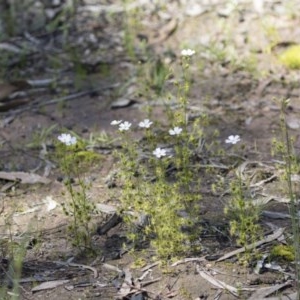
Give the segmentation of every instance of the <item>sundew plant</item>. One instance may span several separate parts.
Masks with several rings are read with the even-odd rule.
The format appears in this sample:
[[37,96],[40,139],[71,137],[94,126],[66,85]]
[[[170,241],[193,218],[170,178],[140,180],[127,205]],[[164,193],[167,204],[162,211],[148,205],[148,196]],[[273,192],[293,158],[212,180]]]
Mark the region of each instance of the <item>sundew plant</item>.
[[[173,170],[185,169],[178,164],[189,162],[180,160],[178,151],[170,147],[166,144],[157,145],[158,141],[154,137],[154,132],[151,127],[152,123],[148,118],[138,124],[138,128],[144,131],[146,139],[148,143],[143,146],[136,142],[132,142],[129,131],[133,125],[128,122],[121,122],[118,129],[123,137],[123,151],[116,153],[120,159],[120,172],[119,176],[122,186],[121,205],[123,211],[130,212],[125,215],[125,219],[131,229],[129,235],[130,239],[138,243],[141,239],[150,238],[152,244],[157,251],[158,256],[165,258],[183,253],[187,251],[187,247],[191,247],[192,235],[184,234],[184,228],[192,225],[193,221],[192,216],[187,212],[191,210],[191,206],[196,206],[196,202],[192,204],[192,200],[196,200],[195,197],[191,197],[188,193],[184,194],[182,180],[172,177]],[[166,131],[166,135],[163,139],[175,142],[178,145],[183,129],[180,127],[174,127]],[[185,180],[192,183],[193,177]]]
[[[70,239],[75,246],[82,251],[92,250],[91,243],[91,238],[93,231],[91,227],[91,217],[95,209],[94,204],[90,201],[87,194],[91,184],[86,179],[84,175],[85,169],[98,162],[101,158],[99,155],[93,152],[84,150],[86,145],[81,141],[78,141],[76,137],[68,133],[63,133],[58,136],[58,141],[56,145],[56,155],[60,165],[60,167],[65,176],[64,183],[67,191],[66,196],[66,200],[62,205],[65,215],[71,218],[71,221],[68,228],[71,234]],[[73,180],[77,181],[75,186]]]
[[[206,127],[208,118],[204,113],[193,119],[189,119],[189,102],[188,97],[191,83],[190,64],[195,51],[190,49],[186,49],[181,52],[182,79],[176,82],[178,104],[175,110],[166,104],[166,112],[168,125],[163,125],[155,120],[146,119],[134,124],[128,121],[118,120],[111,121],[111,125],[116,126],[122,140],[122,150],[117,152],[120,167],[119,178],[122,189],[122,194],[120,200],[122,212],[126,212],[124,218],[130,228],[129,238],[136,242],[135,245],[140,246],[143,240],[149,241],[156,251],[157,256],[163,260],[173,258],[187,253],[201,250],[201,244],[199,237],[201,228],[200,224],[201,187],[199,158],[203,154],[212,155],[212,145],[203,141],[207,140]],[[237,240],[242,247],[257,240],[259,229],[257,224],[259,215],[256,210],[252,215],[251,209],[243,195],[245,187],[237,180],[230,185],[232,199],[225,210],[235,216],[230,223],[231,234],[239,236]],[[230,135],[224,143],[235,145],[242,141],[239,135]],[[141,130],[144,136],[140,141],[134,140],[131,134],[131,130]]]
[[[166,112],[170,127],[166,128],[149,119],[142,120],[136,125],[128,121],[118,120],[111,121],[111,125],[116,127],[122,138],[122,150],[116,153],[119,159],[119,180],[122,187],[121,204],[122,210],[125,214],[125,220],[131,229],[128,237],[139,245],[140,241],[145,239],[151,243],[160,258],[168,258],[180,255],[188,251],[198,249],[200,245],[197,239],[199,235],[199,201],[202,197],[196,192],[200,183],[195,167],[191,166],[193,156],[203,134],[201,126],[201,116],[190,124],[188,117],[188,95],[190,82],[188,77],[189,61],[196,51],[188,49],[181,52],[184,74],[182,82],[177,84],[179,107],[175,111],[168,108]],[[140,141],[132,139],[131,130],[141,130],[144,138]]]
[[[119,179],[122,186],[121,209],[125,216],[124,218],[129,227],[129,238],[134,241],[138,248],[143,241],[149,241],[156,251],[158,257],[163,260],[177,257],[192,252],[198,252],[202,249],[199,238],[200,230],[200,211],[199,207],[201,203],[199,172],[197,168],[197,162],[193,156],[197,144],[193,141],[199,138],[194,131],[193,123],[189,129],[176,126],[165,129],[162,135],[158,138],[155,134],[154,122],[146,119],[135,125],[127,121],[117,120],[110,122],[114,126],[118,126],[118,130],[123,139],[122,150],[116,153],[119,159],[120,170]],[[147,143],[143,144],[133,140],[130,132],[135,129],[143,131]],[[226,143],[234,145],[242,141],[239,135],[231,135],[226,139]],[[231,210],[240,209],[240,202],[236,203],[235,198],[231,204]],[[242,231],[246,228],[235,226]],[[194,121],[198,125],[198,120]],[[248,241],[243,240],[244,244]]]

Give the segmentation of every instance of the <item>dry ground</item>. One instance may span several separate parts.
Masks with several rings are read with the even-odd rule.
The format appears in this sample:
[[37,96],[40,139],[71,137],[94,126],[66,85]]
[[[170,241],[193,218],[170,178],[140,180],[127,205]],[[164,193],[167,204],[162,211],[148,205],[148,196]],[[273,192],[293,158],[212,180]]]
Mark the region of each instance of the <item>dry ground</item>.
[[[26,90],[24,105],[2,106],[0,118],[1,126],[0,171],[8,172],[17,171],[32,172],[47,176],[52,181],[47,184],[25,184],[4,180],[0,180],[1,194],[0,239],[4,240],[9,236],[19,244],[24,236],[34,245],[26,250],[21,281],[20,299],[112,299],[118,295],[118,290],[124,279],[114,270],[109,270],[105,264],[113,265],[122,270],[129,268],[136,279],[143,274],[142,267],[152,263],[153,250],[148,248],[142,254],[145,265],[134,267],[136,256],[126,253],[120,256],[126,230],[124,224],[120,224],[101,237],[95,233],[94,242],[99,251],[98,255],[90,257],[81,257],[68,241],[67,220],[62,211],[60,204],[67,199],[61,194],[65,186],[58,180],[62,175],[58,166],[51,165],[50,173],[48,157],[41,156],[42,142],[47,152],[51,154],[53,141],[64,127],[85,138],[100,132],[115,134],[110,122],[116,119],[128,120],[137,123],[145,116],[144,103],[151,99],[157,120],[164,120],[163,108],[157,98],[147,99],[148,95],[141,87],[138,68],[131,60],[123,45],[124,28],[120,20],[124,17],[124,6],[100,1],[84,1],[79,5],[82,10],[76,17],[69,29],[69,43],[84,53],[79,62],[65,54],[63,44],[63,27],[48,35],[42,26],[30,34],[42,43],[23,60],[15,60],[9,56],[3,79],[6,84],[16,78],[35,80],[54,78],[58,80],[57,85],[35,86]],[[244,148],[241,154],[246,161],[261,162],[265,165],[253,164],[246,171],[250,173],[276,174],[271,155],[271,140],[280,133],[280,103],[273,99],[290,98],[291,102],[288,117],[292,135],[297,136],[299,129],[299,72],[287,70],[279,64],[274,51],[269,51],[272,47],[285,42],[300,43],[298,6],[295,1],[266,1],[263,14],[257,11],[251,2],[241,1],[239,9],[229,12],[227,4],[219,1],[166,1],[165,6],[143,5],[142,1],[131,1],[140,9],[129,29],[147,38],[152,60],[161,59],[178,73],[180,49],[187,47],[197,49],[191,65],[192,83],[189,99],[192,115],[204,110],[211,119],[209,130],[219,129],[221,144],[229,134],[237,134],[241,136]],[[268,270],[258,275],[254,274],[253,267],[242,268],[234,257],[219,263],[215,259],[184,263],[174,267],[160,269],[155,265],[146,280],[159,279],[144,288],[152,299],[235,299],[233,295],[224,289],[217,287],[199,275],[199,269],[232,286],[259,288],[287,282],[293,272],[293,266],[286,263],[280,264],[287,274]],[[202,236],[203,250],[200,256],[222,255],[237,248],[228,238],[228,224],[223,215],[223,206],[229,196],[214,195],[209,189],[214,178],[204,178],[203,183],[202,217],[206,226]],[[107,178],[114,169],[113,149],[98,140],[95,149],[103,155],[103,161],[87,174],[93,183],[89,193],[90,199],[96,203],[117,204],[118,188],[108,189]],[[278,177],[264,184],[258,194],[264,198],[284,198],[283,188]],[[31,289],[41,282],[52,280],[70,280],[61,286],[32,293]],[[261,224],[271,223],[277,228],[291,226],[286,219],[271,219],[262,215]],[[272,201],[264,210],[287,213],[287,205]],[[112,109],[110,104],[121,98],[131,99],[135,104]],[[8,38],[4,41],[24,46],[28,41],[21,32],[17,34],[23,38]],[[7,282],[5,254],[2,250],[1,282]],[[74,95],[85,90],[86,94],[52,104],[48,101],[69,95]],[[106,221],[106,214],[95,215],[93,221],[99,225]],[[45,200],[51,198],[58,205],[48,212]],[[292,282],[289,289],[284,288],[282,293],[294,291]],[[243,292],[241,298],[250,298],[251,292]],[[45,135],[46,129],[56,124],[56,128]],[[224,176],[229,181],[233,173],[228,171]],[[268,252],[269,243],[261,252]],[[100,9],[91,13],[89,7]],[[229,154],[232,149],[223,144]],[[61,85],[64,80],[70,80],[66,85]],[[140,296],[127,299],[145,299]],[[266,233],[270,229],[264,224]],[[74,256],[72,263],[66,262]]]

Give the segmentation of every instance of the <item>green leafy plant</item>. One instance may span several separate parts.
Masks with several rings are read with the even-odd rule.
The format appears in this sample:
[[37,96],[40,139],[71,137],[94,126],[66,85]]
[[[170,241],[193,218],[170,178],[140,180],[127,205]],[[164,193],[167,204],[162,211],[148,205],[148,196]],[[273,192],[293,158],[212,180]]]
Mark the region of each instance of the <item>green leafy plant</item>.
[[230,184],[231,199],[225,208],[225,213],[230,219],[230,234],[235,237],[238,245],[246,249],[245,253],[240,257],[240,262],[241,262],[247,265],[252,257],[256,254],[252,249],[247,250],[247,246],[257,241],[261,234],[261,229],[258,222],[259,220],[260,211],[258,207],[254,205],[247,195],[247,183],[243,182],[241,175],[237,170],[236,179],[231,181]]
[[[132,211],[124,217],[132,230],[129,235],[130,239],[137,241],[144,237],[150,238],[152,244],[155,248],[159,257],[166,258],[184,253],[189,248],[191,248],[189,241],[192,237],[186,233],[183,232],[183,228],[192,225],[192,221],[190,211],[195,211],[195,206],[191,203],[197,199],[187,187],[187,181],[191,184],[194,180],[190,172],[185,172],[186,167],[183,165],[189,163],[185,153],[180,153],[182,158],[174,158],[178,153],[174,153],[174,157],[167,154],[167,150],[159,147],[155,148],[152,146],[150,129],[147,134],[150,147],[145,147],[139,151],[140,145],[134,141],[127,142],[130,138],[128,133],[123,133],[123,152],[117,154],[120,159],[120,170],[119,177],[122,184],[122,190],[121,203],[123,211]],[[177,169],[181,169],[174,178],[170,178],[170,169],[172,165]],[[170,132],[176,131],[179,136],[182,128],[176,127]],[[119,124],[131,124],[126,122]],[[146,120],[140,123],[146,123]]]

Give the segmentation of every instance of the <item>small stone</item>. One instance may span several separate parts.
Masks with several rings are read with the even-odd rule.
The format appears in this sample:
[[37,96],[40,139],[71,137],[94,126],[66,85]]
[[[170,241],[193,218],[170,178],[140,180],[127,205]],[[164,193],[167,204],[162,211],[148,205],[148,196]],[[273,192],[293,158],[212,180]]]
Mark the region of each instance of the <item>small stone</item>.
[[206,9],[204,7],[197,3],[193,3],[192,5],[188,5],[185,11],[185,14],[192,17],[198,16],[206,12]]
[[111,104],[111,109],[115,109],[128,107],[133,105],[138,102],[134,101],[136,100],[133,100],[125,98],[120,98],[118,99]]
[[300,127],[300,120],[297,118],[293,116],[292,117],[288,117],[286,121],[287,125],[290,129],[299,129]]

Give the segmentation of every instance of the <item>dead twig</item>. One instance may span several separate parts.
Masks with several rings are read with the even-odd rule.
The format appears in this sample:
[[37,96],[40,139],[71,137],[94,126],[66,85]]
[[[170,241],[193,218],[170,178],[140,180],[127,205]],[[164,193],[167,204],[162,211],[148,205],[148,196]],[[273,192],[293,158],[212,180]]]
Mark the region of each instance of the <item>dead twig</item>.
[[151,269],[156,266],[159,265],[159,262],[155,262],[155,263],[148,265],[142,268],[141,271],[144,272],[150,269]]
[[186,258],[178,261],[172,264],[171,267],[174,267],[180,264],[182,264],[190,262],[204,262],[206,261],[205,257],[196,258],[198,257],[194,258]]
[[144,287],[153,283],[160,281],[162,278],[160,277],[158,278],[146,281],[144,281],[140,283],[141,287]]
[[[291,285],[292,283],[293,282],[289,280],[282,284],[277,284],[273,286],[261,288],[254,292],[248,300],[264,299],[275,292]],[[267,299],[269,299],[268,297]]]
[[117,267],[106,263],[105,262],[102,266],[106,269],[108,270],[117,272],[121,274],[122,272],[123,274],[123,271]]
[[196,266],[197,271],[200,275],[201,277],[205,279],[218,288],[227,290],[228,291],[233,295],[237,297],[239,296],[239,292],[242,291],[255,291],[258,289],[256,288],[246,288],[240,287],[242,288],[236,288],[227,284],[222,281],[215,278],[208,273],[208,272],[201,270],[199,266]]
[[93,272],[94,276],[94,278],[97,278],[98,276],[98,270],[97,272],[96,268],[95,268],[87,265],[74,263],[71,261],[75,258],[73,257],[67,260],[69,261],[66,262],[56,261],[57,264],[59,264],[67,266],[80,268],[85,269],[87,269]]
[[[286,228],[279,228],[272,234],[267,236],[263,239],[257,242],[251,244],[247,246],[247,251],[258,247],[262,245],[263,244],[268,243],[279,238],[283,233],[285,229]],[[246,251],[246,247],[242,247],[242,248],[235,250],[224,255],[217,260],[217,262],[219,262],[227,259],[238,254],[242,253]]]

